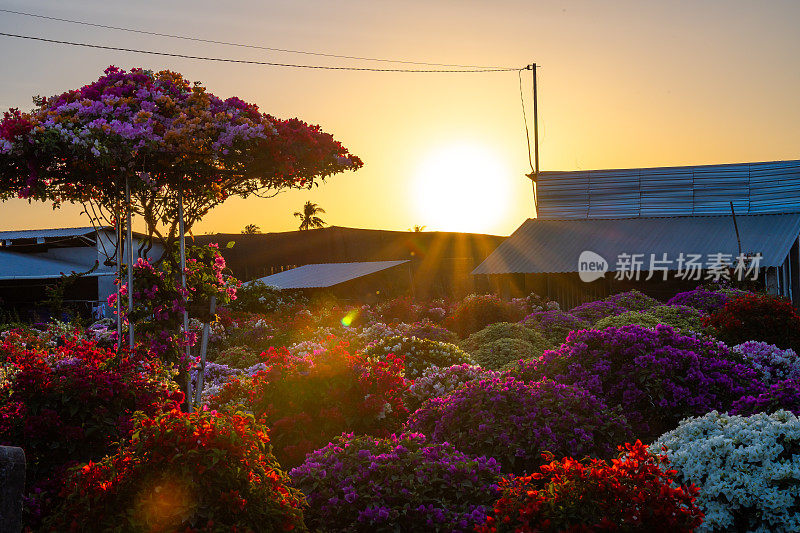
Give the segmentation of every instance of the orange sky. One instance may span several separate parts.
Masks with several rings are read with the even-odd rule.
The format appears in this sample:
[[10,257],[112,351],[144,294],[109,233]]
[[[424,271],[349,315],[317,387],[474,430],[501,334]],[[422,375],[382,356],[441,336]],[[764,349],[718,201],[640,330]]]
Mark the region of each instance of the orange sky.
[[[223,40],[340,54],[462,64],[521,66],[534,61],[541,65],[539,83],[541,169],[557,170],[739,162],[800,158],[800,66],[800,2],[690,1],[681,2],[507,1],[269,1],[78,1],[5,0],[0,7],[59,17]],[[306,71],[161,58],[118,52],[77,49],[0,37],[0,107],[29,108],[32,94],[54,94],[95,80],[106,66],[168,68],[205,83],[209,90],[222,97],[236,95],[279,117],[297,117],[322,126],[366,162],[359,172],[336,175],[318,189],[286,192],[272,199],[232,199],[209,214],[196,228],[197,232],[237,232],[251,222],[270,232],[297,228],[292,214],[308,199],[327,209],[326,221],[333,225],[404,230],[418,223],[428,228],[508,234],[533,213],[528,161],[516,73],[468,74],[398,74]],[[187,42],[90,28],[0,13],[0,31],[189,54],[304,63],[367,66],[371,64]],[[53,212],[48,205],[13,201],[0,204],[0,230],[87,225],[76,207]]]

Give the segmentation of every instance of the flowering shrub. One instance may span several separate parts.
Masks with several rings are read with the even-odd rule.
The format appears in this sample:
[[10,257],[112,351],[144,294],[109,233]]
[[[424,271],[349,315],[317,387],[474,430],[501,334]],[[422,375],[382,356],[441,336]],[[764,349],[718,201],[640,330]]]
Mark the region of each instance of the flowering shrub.
[[479,295],[471,294],[464,298],[448,318],[445,325],[450,329],[457,332],[462,338],[482,329],[488,325],[497,322],[512,322],[520,319],[515,309],[495,295],[491,294]]
[[602,319],[607,317],[622,314],[629,310],[613,302],[602,300],[587,302],[577,306],[569,310],[570,314],[591,324],[593,324]]
[[726,292],[710,290],[700,287],[693,290],[679,293],[667,301],[667,305],[680,305],[692,307],[704,313],[712,313],[722,307],[731,298]]
[[796,489],[800,475],[800,420],[792,414],[782,410],[772,414],[761,413],[747,417],[731,415],[714,411],[701,417],[684,419],[677,428],[661,436],[651,447],[658,448],[665,447],[666,454],[676,470],[681,482],[699,484],[700,490],[697,501],[706,516],[700,531],[764,531],[787,532],[800,530],[800,492]]
[[241,369],[247,368],[256,364],[263,362],[263,358],[261,352],[252,349],[245,346],[237,346],[225,349],[218,353],[213,359],[218,364]]
[[[216,303],[221,306],[237,299],[237,291],[241,285],[240,281],[232,276],[220,251],[218,243],[210,243],[206,246],[190,246],[186,248],[186,266],[185,270],[186,282],[189,293],[189,304],[193,309],[192,315],[204,322],[212,321],[215,317],[209,315],[209,301],[212,296],[216,297]],[[170,269],[171,265],[179,265],[179,256],[177,252],[173,257],[172,263],[165,263],[167,278],[179,279],[179,273]],[[232,241],[227,247],[233,246]]]
[[398,325],[399,335],[407,337],[415,337],[419,339],[425,339],[440,342],[454,344],[458,343],[458,336],[453,332],[424,318],[422,321],[409,324],[402,323]]
[[772,383],[766,391],[756,395],[746,395],[734,402],[730,412],[734,414],[749,415],[757,413],[772,413],[779,410],[784,410],[800,415],[800,379],[789,379]]
[[571,458],[555,461],[553,454],[545,454],[550,463],[541,466],[540,471],[529,476],[508,479],[501,481],[502,497],[495,503],[493,516],[488,517],[486,524],[476,530],[480,533],[518,533],[580,531],[644,531],[669,533],[694,531],[702,522],[703,514],[694,502],[698,489],[694,486],[674,486],[675,471],[664,469],[669,464],[665,456],[652,456],[645,445],[638,441],[620,448],[621,457],[610,462],[595,459],[581,462]]
[[[40,485],[56,490],[64,468],[76,463],[100,459],[110,450],[113,443],[126,435],[132,426],[131,418],[134,412],[140,410],[153,414],[177,405],[184,399],[158,360],[135,358],[124,352],[119,355],[110,350],[99,348],[91,342],[69,340],[53,351],[30,350],[6,345],[8,365],[6,379],[0,382],[0,444],[21,446],[26,452],[28,487]],[[29,502],[32,522],[38,520],[39,506],[46,514],[50,495],[46,489],[37,502]]]
[[419,308],[410,297],[400,297],[388,300],[379,304],[376,308],[376,312],[383,322],[406,322],[408,323],[416,321],[419,315]]
[[550,346],[557,346],[564,342],[570,332],[588,328],[589,324],[585,321],[566,312],[558,310],[550,310],[546,311],[538,311],[529,315],[522,320],[522,324],[535,329],[540,332]]
[[425,320],[429,320],[437,324],[442,324],[452,307],[452,303],[443,298],[422,302],[420,313],[420,319]]
[[471,360],[476,364],[484,368],[489,369],[498,370],[504,368],[507,364],[517,362],[519,360],[541,355],[544,349],[538,349],[528,342],[520,339],[508,338],[493,341],[483,346],[470,354]]
[[432,398],[445,396],[465,383],[477,379],[487,379],[501,376],[497,372],[464,363],[464,364],[441,368],[437,367],[431,367],[425,370],[419,378],[409,385],[405,398],[405,404],[409,411],[414,411],[425,401]]
[[702,332],[702,319],[699,311],[691,307],[674,305],[659,305],[650,308],[645,311],[629,311],[616,315],[607,317],[600,320],[594,325],[594,329],[603,329],[609,327],[619,327],[633,324],[651,328],[661,324],[670,326],[685,333]]
[[256,352],[264,351],[271,347],[275,348],[292,344],[307,333],[308,329],[302,326],[298,327],[291,320],[277,319],[269,315],[262,315],[246,314],[230,320],[229,324],[225,326],[226,335],[223,343],[225,347],[246,347]]
[[449,444],[429,444],[420,434],[406,434],[380,439],[349,434],[338,437],[325,447],[310,454],[304,464],[290,471],[292,482],[306,494],[309,505],[305,520],[311,529],[330,532],[363,531],[391,532],[400,531],[469,532],[482,521],[497,496],[497,484],[500,467],[493,459],[468,457]]
[[368,326],[366,326],[357,334],[361,343],[366,346],[366,345],[378,342],[387,337],[402,336],[399,324],[392,325],[388,325],[382,322],[374,322]]
[[230,305],[234,310],[255,313],[272,313],[283,314],[292,312],[299,306],[307,303],[307,299],[298,291],[270,286],[257,279],[244,284],[237,290],[237,300]]
[[521,379],[538,379],[548,377],[557,381],[582,387],[611,404],[621,406],[636,435],[651,439],[673,427],[684,417],[703,414],[714,409],[728,410],[735,400],[746,394],[760,393],[764,389],[756,370],[733,361],[728,349],[720,343],[681,335],[668,326],[658,326],[654,329],[632,326],[575,332],[558,350],[545,352],[541,358],[523,363],[513,373]]
[[275,454],[284,467],[295,466],[304,460],[306,453],[325,445],[333,437],[347,431],[382,435],[399,428],[408,414],[402,400],[405,387],[402,371],[402,357],[388,356],[385,361],[371,360],[359,354],[349,355],[345,345],[338,345],[333,349],[315,353],[313,357],[294,357],[284,348],[278,350],[272,349],[265,353],[264,361],[267,369],[246,380],[231,380],[212,401],[212,405],[242,403],[269,426]]
[[763,294],[750,294],[729,300],[724,306],[705,318],[704,323],[715,336],[731,345],[753,340],[763,341],[781,348],[790,348],[796,352],[800,352],[800,318],[791,303],[787,300]]
[[405,377],[412,380],[418,378],[424,370],[432,366],[443,367],[470,362],[469,355],[464,352],[456,345],[411,337],[387,337],[366,348],[365,355],[384,360],[391,354],[404,357]]
[[117,354],[111,350],[101,349],[87,341],[69,341],[51,353],[34,350],[16,350],[6,358],[15,367],[13,373],[0,389],[0,443],[22,446],[26,450],[29,480],[35,482],[61,465],[102,457],[112,442],[125,435],[131,426],[130,418],[135,410],[144,410],[153,413],[173,406],[182,399],[182,394],[169,380],[169,376],[157,360],[133,358],[126,353]]
[[123,312],[123,321],[135,323],[137,336],[147,350],[160,356],[163,360],[173,363],[180,361],[183,356],[183,346],[195,344],[196,337],[192,333],[181,334],[177,331],[183,322],[183,313],[186,308],[190,292],[176,284],[175,278],[167,275],[162,271],[155,269],[149,261],[140,257],[133,266],[133,309],[127,309],[127,296],[129,288],[127,283],[123,283],[119,293],[125,303],[121,310],[115,292],[108,297],[108,304],[116,309],[114,313]]
[[408,430],[425,434],[437,442],[449,442],[465,453],[490,456],[500,461],[505,472],[531,472],[540,464],[541,452],[550,451],[559,455],[571,455],[581,457],[585,455],[608,456],[615,450],[616,443],[630,437],[630,429],[624,417],[614,412],[604,403],[585,390],[547,380],[527,383],[509,376],[468,382],[444,397],[430,399],[411,415],[406,426]]
[[[253,376],[259,372],[267,370],[267,365],[263,362],[257,363],[249,367],[243,368],[232,367],[227,365],[210,362],[206,362],[203,384],[203,389],[201,392],[201,400],[204,404],[209,402],[211,398],[219,394],[227,383],[237,378],[247,376]],[[193,369],[190,373],[193,391],[197,390],[198,369]]]
[[766,382],[790,379],[800,379],[800,357],[791,349],[782,350],[776,346],[764,342],[748,341],[741,344],[736,345],[731,348],[732,352],[741,355],[763,375]]
[[629,311],[642,311],[661,304],[661,302],[634,289],[630,291],[614,294],[605,298],[605,301],[619,306]]
[[186,531],[209,532],[238,531],[243,532],[305,530],[302,515],[303,496],[288,485],[288,479],[270,452],[267,431],[250,416],[202,411],[189,414],[172,411],[155,418],[139,417],[131,441],[123,444],[117,453],[102,460],[76,469],[63,492],[64,501],[57,514],[46,524],[48,529],[56,531],[84,531],[89,526],[94,531]]
[[520,323],[499,322],[489,325],[465,339],[458,344],[462,349],[470,353],[478,350],[483,346],[495,341],[503,339],[519,339],[529,343],[538,349],[544,350],[547,346],[542,336],[539,332]]

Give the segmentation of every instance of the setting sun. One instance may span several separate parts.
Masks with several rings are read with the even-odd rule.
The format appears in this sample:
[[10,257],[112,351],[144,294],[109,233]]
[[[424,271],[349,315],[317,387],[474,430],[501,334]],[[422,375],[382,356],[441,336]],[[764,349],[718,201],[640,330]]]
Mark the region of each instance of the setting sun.
[[427,154],[418,166],[415,174],[414,203],[420,224],[426,225],[428,229],[435,230],[491,233],[508,207],[510,193],[509,168],[498,155],[486,147],[472,143],[460,143],[436,149]]

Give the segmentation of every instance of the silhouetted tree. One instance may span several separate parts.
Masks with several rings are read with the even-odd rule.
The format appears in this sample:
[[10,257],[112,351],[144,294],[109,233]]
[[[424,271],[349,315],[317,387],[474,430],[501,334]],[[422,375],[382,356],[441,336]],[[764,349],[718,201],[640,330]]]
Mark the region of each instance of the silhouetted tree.
[[254,224],[247,224],[242,231],[242,234],[257,234],[261,233],[260,227]]
[[302,212],[299,211],[294,213],[294,216],[299,218],[301,222],[299,226],[299,230],[306,230],[314,228],[322,228],[326,223],[316,215],[325,213],[325,210],[318,206],[318,204],[307,201],[305,204]]

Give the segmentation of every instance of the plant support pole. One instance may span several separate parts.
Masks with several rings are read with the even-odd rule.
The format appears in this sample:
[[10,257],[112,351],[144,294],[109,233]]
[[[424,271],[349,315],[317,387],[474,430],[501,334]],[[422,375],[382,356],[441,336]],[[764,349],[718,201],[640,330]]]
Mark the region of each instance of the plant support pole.
[[204,377],[206,362],[206,356],[210,331],[210,323],[215,314],[216,306],[216,295],[212,295],[210,299],[210,316],[208,321],[204,323],[203,328],[200,349],[200,366],[198,369],[198,378],[197,378],[195,402],[199,409],[201,403],[201,397],[204,384]]
[[116,218],[115,222],[117,243],[117,280],[116,295],[117,335],[116,339],[118,352],[121,348],[122,344],[122,308],[121,293],[122,271],[123,254],[122,237],[122,226],[121,211],[119,201],[117,201]]
[[129,179],[126,175],[125,184],[126,208],[126,245],[127,265],[128,291],[128,310],[129,320],[128,326],[129,348],[133,349],[135,344],[134,325],[130,318],[133,307],[133,252],[131,200]]
[[[184,215],[182,192],[180,189],[178,193],[179,241],[180,261],[181,283],[182,288],[185,295],[187,290],[186,275],[185,271],[186,265]],[[188,298],[184,305],[183,316],[183,323],[185,347],[186,364],[190,364],[191,358],[191,351],[188,343],[189,327],[188,310],[186,307],[188,304]],[[191,372],[191,364],[187,375],[186,392],[186,400],[188,412],[192,412],[192,395]]]

